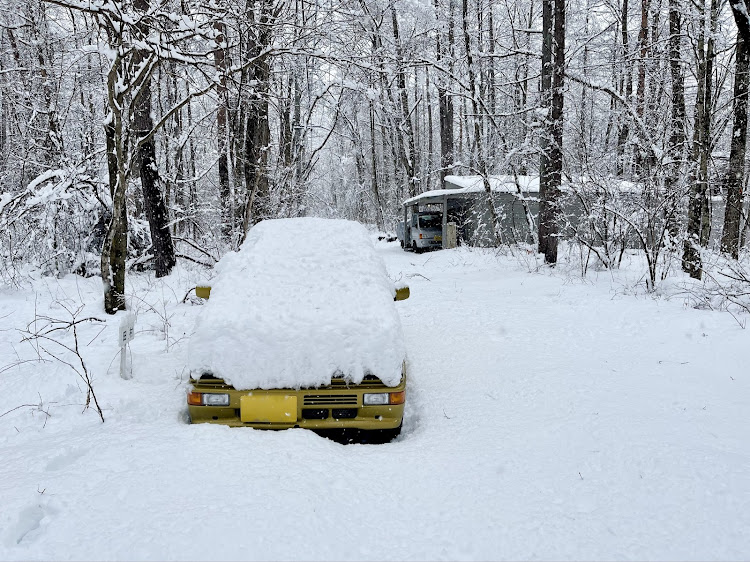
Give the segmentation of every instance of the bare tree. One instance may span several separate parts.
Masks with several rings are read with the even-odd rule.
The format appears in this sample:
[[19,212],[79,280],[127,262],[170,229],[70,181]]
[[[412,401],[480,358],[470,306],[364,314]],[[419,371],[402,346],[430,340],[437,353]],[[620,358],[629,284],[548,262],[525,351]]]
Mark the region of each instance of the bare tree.
[[[152,113],[151,72],[144,75],[135,96],[134,104],[133,129],[135,140],[139,146],[136,156],[137,158],[145,211],[149,224],[155,263],[156,278],[168,275],[176,263],[175,253],[169,226],[169,218],[160,187],[160,180],[156,157],[155,139],[152,131],[154,127]],[[149,0],[134,0],[133,6],[140,19],[135,27],[137,34],[134,39],[145,42],[151,30],[145,18],[150,6]],[[136,67],[150,65],[148,58],[158,56],[147,49],[135,49],[132,64]]]
[[747,116],[748,93],[750,89],[750,22],[746,0],[730,0],[730,4],[737,28],[736,61],[734,84],[733,115],[733,124],[727,180],[727,195],[723,229],[721,240],[721,250],[735,259],[739,256],[740,229],[743,193],[746,147],[747,141]]
[[544,103],[548,111],[545,122],[542,144],[540,172],[539,252],[544,254],[546,263],[557,263],[558,238],[561,220],[560,215],[561,186],[563,162],[562,144],[563,140],[563,120],[565,61],[565,0],[543,0],[542,94]]
[[[713,67],[715,55],[715,37],[719,8],[719,0],[711,0],[709,13],[707,18],[705,1],[701,3],[701,10],[699,14],[699,29],[696,44],[697,65],[696,72],[696,99],[694,113],[693,144],[690,156],[692,165],[688,206],[687,231],[683,249],[683,269],[693,278],[700,279],[702,275],[702,262],[699,248],[707,246],[710,230],[710,219],[708,179],[708,165],[712,148],[713,78]],[[670,24],[675,17],[670,3]],[[708,41],[705,40],[708,25]]]

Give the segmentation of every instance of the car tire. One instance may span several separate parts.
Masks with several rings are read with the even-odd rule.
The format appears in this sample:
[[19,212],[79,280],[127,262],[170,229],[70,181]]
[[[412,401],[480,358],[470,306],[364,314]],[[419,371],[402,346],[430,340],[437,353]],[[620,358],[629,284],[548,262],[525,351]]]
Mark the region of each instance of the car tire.
[[415,241],[413,241],[412,244],[412,249],[415,253],[419,254],[422,253],[422,249],[418,247]]
[[399,436],[402,429],[403,422],[397,427],[392,429],[380,430],[372,430],[373,436],[372,442],[387,443],[393,440]]

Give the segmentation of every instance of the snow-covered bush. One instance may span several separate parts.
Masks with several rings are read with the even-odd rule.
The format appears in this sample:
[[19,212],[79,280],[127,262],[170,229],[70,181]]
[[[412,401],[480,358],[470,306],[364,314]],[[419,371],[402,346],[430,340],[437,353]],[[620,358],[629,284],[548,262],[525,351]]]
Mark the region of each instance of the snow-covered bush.
[[23,190],[5,193],[0,196],[0,231],[5,233],[0,242],[0,254],[6,274],[14,275],[35,270],[39,273],[61,275],[78,270],[85,272],[90,263],[95,263],[97,251],[96,242],[103,234],[102,210],[106,208],[101,184],[84,169],[71,168],[50,170],[37,177]]
[[[51,169],[37,177],[25,189],[0,194],[0,249],[0,271],[4,282],[16,282],[25,275],[34,274],[62,276],[68,273],[77,273],[85,276],[98,275],[102,242],[110,217],[109,193],[106,186],[85,168]],[[147,224],[130,219],[129,224],[129,246],[134,249],[148,247],[150,241]]]
[[631,213],[633,204],[632,185],[606,178],[595,180],[581,179],[570,183],[570,191],[566,194],[568,202],[565,208],[571,210],[565,214],[566,229],[574,240],[596,255],[604,268],[619,268],[623,254],[629,243],[633,246],[632,226],[621,215]]
[[649,290],[654,290],[656,283],[665,278],[671,268],[673,255],[683,236],[679,219],[682,208],[681,193],[677,190],[668,190],[657,182],[648,181],[638,184],[613,178],[604,178],[596,180],[585,178],[571,182],[571,190],[568,196],[567,230],[573,239],[596,255],[606,268],[615,268],[619,266],[626,248],[640,250],[646,259],[647,269],[646,283]]
[[739,312],[750,313],[750,251],[746,250],[741,253],[739,260],[734,260],[715,252],[703,252],[702,258],[704,265],[703,270],[704,276],[702,285],[699,290],[692,291],[698,307],[702,307],[733,312]]

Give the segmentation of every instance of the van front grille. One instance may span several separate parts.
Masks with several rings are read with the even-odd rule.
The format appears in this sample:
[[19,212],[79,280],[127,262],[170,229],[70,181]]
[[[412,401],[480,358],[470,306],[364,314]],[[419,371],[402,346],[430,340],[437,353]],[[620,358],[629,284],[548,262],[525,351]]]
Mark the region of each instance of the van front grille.
[[355,384],[348,380],[343,378],[332,378],[330,385],[332,387],[361,387],[382,388],[386,387],[379,378],[373,375],[366,375],[359,385]]
[[357,394],[310,394],[304,396],[303,404],[306,406],[321,405],[357,405]]
[[232,390],[235,388],[233,386],[229,385],[222,379],[218,378],[208,375],[203,375],[197,381],[192,378],[190,382],[194,385],[199,386],[203,388],[207,388],[227,390]]

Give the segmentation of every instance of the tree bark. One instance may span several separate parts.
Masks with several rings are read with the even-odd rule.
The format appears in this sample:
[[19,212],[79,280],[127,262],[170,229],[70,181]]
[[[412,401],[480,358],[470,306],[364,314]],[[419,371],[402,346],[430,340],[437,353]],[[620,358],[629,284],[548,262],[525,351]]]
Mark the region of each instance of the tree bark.
[[[702,278],[702,261],[700,257],[700,248],[707,245],[710,232],[710,214],[708,192],[708,163],[711,151],[712,89],[713,64],[715,40],[713,36],[716,28],[718,15],[718,0],[711,0],[709,38],[706,46],[706,21],[705,5],[700,15],[701,23],[696,43],[697,62],[696,77],[696,96],[691,157],[692,170],[690,176],[690,184],[687,225],[687,236],[683,246],[682,268],[692,277],[698,279]],[[675,1],[670,0],[670,11]]]
[[271,39],[271,27],[274,19],[270,0],[258,0],[253,13],[257,13],[254,34],[249,41],[247,52],[249,57],[256,57],[249,68],[249,79],[253,85],[247,105],[244,125],[243,170],[247,195],[244,210],[242,241],[251,225],[271,216],[269,184],[267,167],[270,136],[268,92],[270,75],[270,64],[268,58],[260,55],[268,46]]
[[399,134],[404,134],[406,138],[404,149],[403,160],[407,176],[409,197],[413,197],[419,193],[419,184],[420,178],[417,177],[417,156],[414,131],[411,121],[408,94],[406,87],[406,77],[404,69],[403,52],[401,44],[398,21],[393,0],[390,5],[392,24],[392,29],[396,53],[396,79],[400,108],[400,113],[398,126]]
[[228,159],[227,96],[226,74],[227,64],[225,49],[226,35],[226,25],[222,22],[215,22],[214,29],[218,32],[215,39],[216,47],[214,54],[214,62],[219,75],[219,84],[217,88],[218,107],[217,112],[217,136],[218,164],[219,193],[222,207],[221,212],[222,219],[221,232],[223,237],[228,240],[231,236],[232,228],[232,221],[231,196]]
[[[641,21],[638,38],[639,49],[638,76],[636,91],[636,112],[639,118],[643,119],[645,114],[646,102],[646,68],[649,55],[649,12],[650,0],[641,0]],[[647,139],[643,138],[643,132],[639,127],[638,132],[640,137],[635,152],[635,170],[638,177],[643,178],[649,175],[650,161],[649,154],[651,150],[644,150],[644,146],[647,146]]]
[[482,115],[477,98],[479,94],[476,88],[476,79],[470,39],[468,20],[468,0],[463,0],[462,9],[462,25],[464,40],[464,46],[467,59],[467,68],[472,111],[473,115],[473,140],[477,169],[482,178],[487,198],[487,204],[490,215],[492,235],[495,245],[502,243],[497,212],[489,180],[483,148],[481,129],[481,124]]
[[736,62],[734,84],[733,115],[733,132],[731,142],[728,174],[726,183],[727,187],[727,197],[721,243],[721,251],[737,260],[739,253],[740,227],[743,198],[743,184],[747,137],[747,109],[750,80],[748,73],[750,69],[750,18],[745,0],[729,0],[737,27]]
[[[452,170],[454,159],[453,124],[454,117],[453,102],[443,76],[439,75],[436,81],[436,86],[438,98],[440,135],[440,174],[441,186],[448,171]],[[447,46],[443,44],[442,39],[443,33],[442,29],[438,29],[437,35],[436,56],[439,64],[448,58],[449,70],[452,66],[452,63],[449,50],[453,42],[453,30],[452,21],[448,21]],[[438,0],[435,0],[435,7],[438,8]]]
[[375,205],[376,217],[376,221],[379,229],[384,230],[383,211],[383,204],[381,198],[379,187],[376,138],[375,115],[374,103],[370,99],[369,108],[370,138],[371,142],[370,151],[372,171],[371,178],[371,187],[373,199]]
[[[167,276],[176,263],[173,241],[168,227],[169,217],[159,186],[160,181],[156,158],[155,140],[153,136],[141,145],[137,153],[145,213],[148,219],[155,260],[155,273],[157,278]],[[147,76],[136,94],[134,113],[134,131],[137,139],[149,134],[153,128],[153,121],[151,113],[151,80]],[[149,8],[149,0],[134,0],[134,9],[145,13]],[[134,66],[143,64],[148,54],[141,52],[134,56]],[[149,33],[148,27],[137,30],[145,36]]]
[[107,101],[109,112],[105,127],[105,135],[110,192],[112,200],[112,215],[101,250],[100,266],[104,292],[104,309],[107,314],[112,314],[125,309],[125,277],[128,237],[126,205],[126,190],[127,182],[124,163],[125,157],[122,116],[122,96],[116,91],[119,80],[119,70],[123,60],[117,56],[112,64],[107,75]]
[[[560,208],[563,156],[562,151],[563,129],[565,53],[565,9],[564,0],[543,0],[543,62],[542,85],[543,99],[548,100],[549,112],[545,121],[545,130],[543,134],[543,151],[540,168],[539,252],[544,254],[546,263],[554,264],[557,260],[561,209]],[[549,54],[545,55],[546,46],[549,46]]]
[[[621,36],[623,52],[623,62],[624,68],[620,85],[620,94],[625,99],[625,103],[629,103],[632,96],[633,89],[632,70],[632,62],[630,58],[628,22],[629,12],[629,4],[628,0],[623,0],[621,18]],[[616,176],[622,176],[625,172],[626,168],[625,164],[627,143],[629,135],[629,122],[630,116],[624,114],[621,118],[622,124],[619,130],[617,142]]]
[[116,127],[113,116],[111,121],[104,125],[110,193],[113,202],[112,215],[107,234],[103,243],[101,265],[104,284],[104,307],[106,313],[113,314],[119,310],[125,310],[125,266],[128,242],[128,228],[127,211],[125,199],[125,187],[118,184],[120,179],[117,150]]

